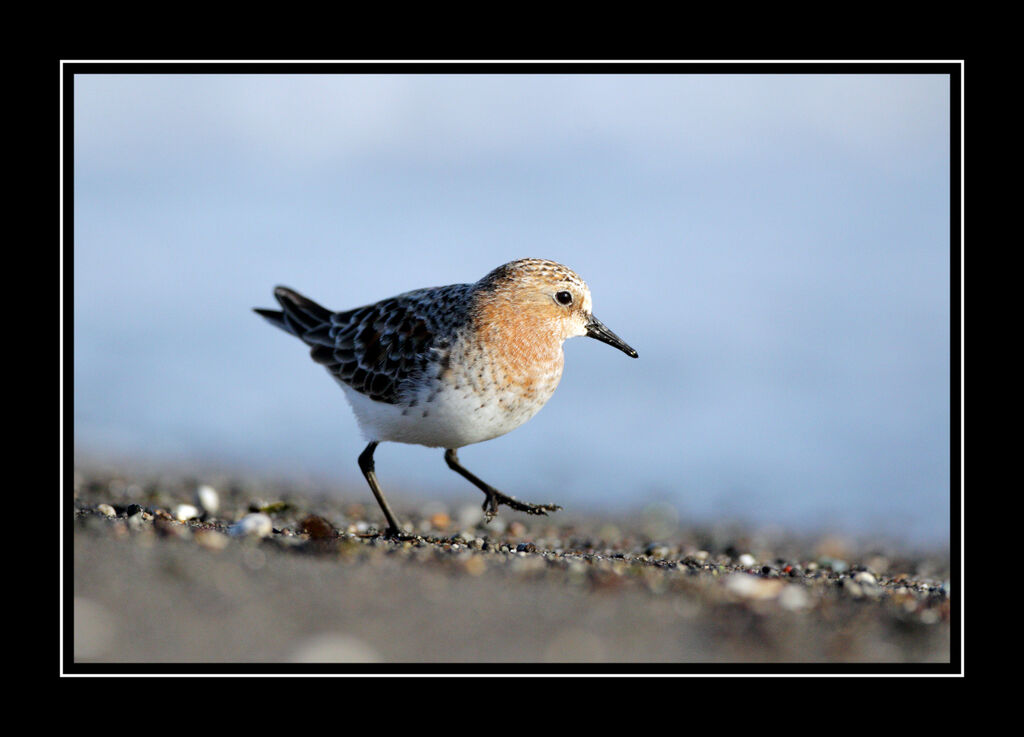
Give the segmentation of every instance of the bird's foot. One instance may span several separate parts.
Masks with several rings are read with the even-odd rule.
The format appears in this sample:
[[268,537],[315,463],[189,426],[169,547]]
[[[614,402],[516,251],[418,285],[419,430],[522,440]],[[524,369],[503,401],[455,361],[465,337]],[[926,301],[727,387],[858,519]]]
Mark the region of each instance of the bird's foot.
[[492,488],[485,492],[486,498],[482,506],[488,523],[497,515],[499,505],[503,504],[517,511],[535,515],[545,515],[549,512],[560,511],[562,507],[555,504],[534,504],[521,501]]
[[381,534],[381,536],[387,539],[395,541],[414,541],[419,538],[414,534],[410,534],[396,528],[388,526]]

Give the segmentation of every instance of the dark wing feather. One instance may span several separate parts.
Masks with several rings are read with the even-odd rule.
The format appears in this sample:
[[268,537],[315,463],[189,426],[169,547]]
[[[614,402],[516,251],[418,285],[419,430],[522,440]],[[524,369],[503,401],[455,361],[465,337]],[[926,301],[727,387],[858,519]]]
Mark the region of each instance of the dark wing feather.
[[471,285],[452,286],[418,290],[349,311],[334,313],[288,288],[276,287],[275,294],[283,312],[263,310],[256,311],[277,326],[295,335],[311,346],[311,358],[323,366],[337,379],[374,400],[395,404],[412,393],[408,390],[430,375],[431,367],[443,365],[455,331],[464,323],[468,308],[468,295]]

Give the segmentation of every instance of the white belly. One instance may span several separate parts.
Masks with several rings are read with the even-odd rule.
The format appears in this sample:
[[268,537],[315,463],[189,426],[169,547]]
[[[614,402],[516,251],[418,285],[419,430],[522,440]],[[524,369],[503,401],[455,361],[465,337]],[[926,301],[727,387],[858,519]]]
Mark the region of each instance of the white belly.
[[476,392],[467,384],[457,389],[440,382],[431,390],[424,389],[410,406],[375,401],[339,381],[352,407],[365,438],[369,441],[389,441],[453,449],[495,438],[516,428],[536,414],[551,396],[558,382],[557,378],[527,400],[509,391],[494,390],[484,393]]

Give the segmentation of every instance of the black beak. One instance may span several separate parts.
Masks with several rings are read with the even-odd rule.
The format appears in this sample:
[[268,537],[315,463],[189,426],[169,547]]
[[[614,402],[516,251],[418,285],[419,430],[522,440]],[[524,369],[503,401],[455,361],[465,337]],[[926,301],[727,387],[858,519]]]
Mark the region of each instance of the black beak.
[[638,357],[637,352],[603,324],[595,317],[591,314],[589,323],[586,327],[587,331],[587,336],[591,337],[615,347],[634,358]]

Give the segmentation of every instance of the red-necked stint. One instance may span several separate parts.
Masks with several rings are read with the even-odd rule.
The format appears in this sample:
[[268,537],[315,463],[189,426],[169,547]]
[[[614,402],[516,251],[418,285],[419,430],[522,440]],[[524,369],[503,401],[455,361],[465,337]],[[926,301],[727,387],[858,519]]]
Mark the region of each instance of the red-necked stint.
[[286,287],[278,286],[273,293],[283,310],[256,309],[257,314],[311,346],[311,359],[324,366],[343,388],[368,444],[359,457],[359,465],[386,518],[388,535],[400,535],[400,527],[384,496],[375,475],[373,453],[379,442],[390,441],[444,448],[447,465],[481,489],[486,496],[483,507],[489,521],[503,504],[521,512],[538,515],[561,509],[559,505],[525,503],[498,491],[461,466],[456,449],[503,435],[532,418],[551,397],[562,375],[564,339],[585,335],[603,341],[636,358],[638,353],[593,316],[591,294],[585,282],[572,269],[547,259],[522,259],[500,266],[475,283],[418,289],[349,311],[333,312]]

